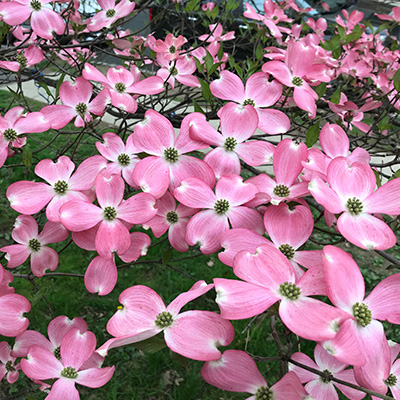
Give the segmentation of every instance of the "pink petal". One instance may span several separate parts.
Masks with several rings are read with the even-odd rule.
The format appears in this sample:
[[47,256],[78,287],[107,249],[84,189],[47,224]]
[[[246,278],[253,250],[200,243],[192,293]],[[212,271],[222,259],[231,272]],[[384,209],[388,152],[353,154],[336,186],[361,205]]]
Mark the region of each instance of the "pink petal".
[[259,371],[256,364],[250,356],[243,351],[237,350],[226,350],[222,355],[220,359],[216,361],[209,361],[205,363],[201,371],[202,378],[208,383],[223,390],[235,392],[239,392],[256,393],[257,389],[262,386],[267,386],[267,382],[262,376]]
[[343,203],[341,199],[332,188],[330,188],[319,176],[314,176],[310,182],[308,188],[315,200],[323,206],[328,211],[333,214],[337,214],[344,211],[344,207]]
[[75,381],[67,378],[59,378],[53,385],[49,394],[46,398],[46,400],[56,400],[60,399],[67,400],[79,400],[80,398],[78,390],[75,387]]
[[305,272],[305,274],[302,270],[303,274],[296,284],[301,290],[302,295],[305,296],[321,295],[325,296],[327,294],[326,289],[326,280],[324,270],[319,266],[315,268],[312,268]]
[[103,142],[96,142],[96,147],[100,154],[109,160],[113,161],[117,161],[118,157],[121,153],[125,153],[125,146],[121,138],[113,132],[108,132],[102,135]]
[[312,119],[315,117],[316,113],[316,107],[315,100],[311,94],[308,91],[298,87],[294,88],[293,98],[297,106],[301,109],[309,113],[309,118]]
[[2,248],[0,248],[0,251],[3,252],[7,253],[5,257],[5,258],[8,262],[7,264],[7,268],[15,268],[23,264],[27,259],[31,253],[30,249],[25,245],[9,245],[11,246],[6,246]]
[[31,252],[31,269],[33,274],[38,277],[42,277],[47,269],[51,271],[55,271],[58,265],[59,258],[57,253],[54,249],[44,246],[37,252]]
[[85,194],[80,192],[69,190],[65,194],[61,195],[55,195],[52,199],[47,206],[46,211],[46,216],[48,220],[54,223],[60,223],[60,210],[63,205],[73,200],[77,200],[85,202],[90,202],[89,197]]
[[60,210],[60,221],[68,230],[77,232],[86,230],[94,226],[103,219],[103,210],[100,208],[90,203],[80,200],[73,200],[63,205]]
[[314,357],[316,362],[321,370],[322,371],[326,369],[335,374],[336,373],[345,369],[348,365],[338,360],[327,352],[319,343],[315,348],[314,353]]
[[96,68],[90,64],[86,62],[84,68],[82,72],[82,76],[87,80],[90,80],[102,83],[102,84],[107,83],[108,83],[108,79]]
[[165,89],[163,79],[157,76],[151,76],[133,84],[129,89],[133,91],[133,93],[149,95],[152,95],[160,93]]
[[337,226],[340,233],[348,240],[357,246],[365,249],[384,250],[393,247],[396,243],[396,238],[393,232],[387,224],[381,220],[371,215],[363,213],[356,215],[351,215],[350,213],[344,212],[339,218],[337,222]]
[[[77,115],[75,110],[72,106],[54,105],[50,105],[52,106],[47,106],[41,109],[41,113],[43,113],[46,119],[50,122],[53,129],[60,129],[64,127]],[[61,88],[60,91],[61,93]]]
[[189,291],[182,293],[171,302],[167,308],[167,311],[174,315],[178,315],[182,307],[184,307],[187,303],[206,293],[215,286],[212,284],[208,284],[204,281],[198,281],[193,285]]
[[206,144],[218,146],[223,146],[224,142],[222,135],[217,131],[208,123],[205,118],[198,118],[191,120],[189,128],[189,134],[192,139],[196,141],[202,142]]
[[235,150],[238,155],[243,159],[246,164],[253,166],[257,166],[269,163],[271,162],[274,151],[274,147],[271,143],[260,141],[251,141],[247,142],[238,144]]
[[[363,399],[366,395],[366,394],[355,389],[353,389],[345,385],[335,383],[335,386],[346,396],[350,399],[359,400]],[[354,376],[354,372],[351,368],[346,370],[342,371],[335,374],[336,378],[352,384],[357,386],[357,383]]]
[[93,332],[87,331],[83,333],[80,332],[79,329],[72,329],[67,332],[62,340],[60,348],[60,352],[62,361],[65,366],[70,366],[77,370],[78,370],[85,361],[91,356],[94,351],[96,347],[96,338]]
[[305,387],[308,393],[316,399],[321,400],[338,400],[339,397],[334,386],[332,382],[324,383],[319,379],[315,379],[307,384]]
[[132,224],[142,224],[147,222],[157,214],[157,210],[155,207],[156,203],[156,199],[152,195],[148,193],[139,193],[124,201],[117,209],[117,214],[119,218]]
[[299,380],[297,376],[294,372],[288,372],[284,377],[271,387],[271,389],[274,395],[274,399],[279,400],[293,399],[294,400],[303,400],[307,396],[307,392],[304,389]]
[[249,183],[244,183],[243,178],[238,175],[227,175],[220,178],[216,184],[215,193],[218,199],[224,199],[228,200],[231,207],[241,205],[253,199],[258,190],[255,186]]
[[60,346],[63,338],[68,331],[74,329],[79,329],[80,332],[83,333],[87,331],[87,325],[85,321],[81,318],[76,318],[72,319],[72,320],[65,316],[59,316],[54,319],[49,323],[48,328],[48,336],[50,340],[54,347]]
[[293,255],[292,261],[298,263],[302,266],[306,268],[318,268],[322,266],[322,251],[320,250],[311,250],[307,251],[296,251],[294,257]]
[[29,302],[24,296],[17,294],[12,293],[0,297],[0,309],[3,311],[0,315],[0,334],[4,336],[10,337],[14,337],[20,335],[27,329],[29,322],[27,318],[22,315],[29,312],[31,307]]
[[185,357],[202,361],[210,361],[217,360],[222,356],[217,347],[230,345],[234,337],[234,329],[232,325],[229,321],[222,319],[220,315],[213,312],[205,311],[188,311],[179,315],[174,321],[172,325],[165,330],[164,335],[167,346],[173,351]]
[[45,225],[42,231],[38,237],[42,245],[53,243],[57,243],[63,241],[68,237],[69,233],[67,229],[60,223],[56,223],[48,221]]
[[292,82],[293,76],[290,71],[289,69],[283,62],[279,61],[270,61],[263,65],[262,70],[263,72],[271,74],[271,75],[279,81],[286,86],[290,87],[294,86]]
[[235,280],[214,278],[215,289],[217,293],[216,302],[219,306],[222,318],[233,320],[250,318],[254,316],[262,313],[279,300],[279,298],[270,289],[254,284]]
[[285,325],[294,333],[306,339],[317,341],[327,340],[333,338],[336,334],[336,325],[350,316],[341,310],[328,305],[318,300],[307,297],[301,297],[294,301],[285,298],[280,302],[279,313],[281,318]]
[[193,208],[213,208],[217,198],[208,185],[203,181],[197,178],[188,178],[181,182],[180,186],[174,191],[174,196],[178,201],[187,206]]
[[91,83],[82,77],[77,77],[74,83],[67,81],[62,83],[60,87],[60,97],[63,103],[71,107],[75,108],[77,104],[81,102],[87,104],[89,101],[93,91],[93,87]]
[[246,99],[250,99],[254,101],[256,107],[267,107],[271,106],[277,102],[280,98],[282,94],[282,85],[275,80],[271,82],[269,80],[269,75],[262,72],[257,72],[249,77],[246,83]]
[[216,177],[218,179],[223,176],[232,174],[235,175],[239,175],[241,170],[239,156],[233,151],[228,151],[224,148],[218,147],[208,152],[204,159],[204,160],[213,170]]
[[97,388],[105,385],[111,378],[115,370],[115,366],[110,367],[100,368],[91,368],[81,371],[79,371],[78,376],[75,381],[79,384],[88,387],[93,388]]
[[258,127],[264,132],[270,135],[273,135],[285,133],[290,129],[290,121],[286,114],[281,111],[273,109],[256,109],[259,117],[259,123]]
[[352,314],[352,307],[357,302],[363,302],[365,290],[364,280],[358,266],[350,255],[341,249],[333,246],[325,246],[323,252],[322,264],[325,272],[328,296],[334,305]]
[[168,239],[172,247],[176,250],[180,252],[185,252],[189,250],[189,246],[186,242],[186,233],[187,227],[189,220],[185,218],[184,221],[182,218],[180,222],[170,225],[168,233]]
[[16,337],[14,347],[13,345],[12,353],[13,357],[26,357],[28,350],[31,345],[37,345],[46,349],[52,352],[54,349],[52,343],[40,333],[36,331],[28,330]]
[[85,273],[85,286],[87,290],[91,293],[96,293],[102,296],[110,293],[114,288],[116,284],[118,275],[114,259],[105,259],[97,255],[90,263]]
[[6,195],[11,207],[18,212],[24,214],[34,214],[41,210],[54,197],[54,193],[51,187],[45,183],[25,181],[20,181],[11,184],[7,189]]
[[53,186],[57,181],[62,180],[68,182],[71,175],[75,167],[74,163],[70,159],[70,157],[62,156],[57,159],[57,162],[53,162],[53,161],[49,159],[41,160],[35,168],[35,174],[45,180]]
[[343,156],[347,158],[349,150],[349,140],[345,132],[339,125],[335,124],[326,123],[322,129],[320,133],[319,139],[322,150],[329,156],[332,158]]
[[210,87],[211,92],[214,96],[224,100],[231,100],[236,102],[241,103],[246,99],[245,96],[244,86],[240,78],[236,75],[228,71],[221,71],[220,78],[211,82]]
[[233,229],[234,228],[247,228],[253,230],[261,235],[264,231],[264,228],[261,215],[258,211],[244,206],[238,206],[230,209],[226,214]]
[[109,206],[112,207],[116,207],[120,204],[123,199],[124,192],[125,186],[124,182],[121,176],[115,175],[109,175],[105,173],[99,173],[96,178],[95,183],[96,196],[100,206],[103,209]]
[[71,177],[69,183],[70,188],[74,190],[82,191],[91,189],[93,186],[98,173],[102,170],[106,168],[107,164],[107,160],[103,157],[99,155],[95,155],[86,159],[80,164],[75,172]]
[[89,229],[79,232],[72,232],[72,238],[75,244],[83,249],[90,251],[96,251],[95,242],[95,236],[96,238],[98,228],[100,223]]
[[400,206],[398,200],[400,196],[400,178],[396,178],[386,183],[380,187],[373,193],[366,198],[363,202],[365,208],[363,211],[370,213],[382,213],[392,215],[400,215]]
[[18,25],[26,21],[29,17],[31,13],[31,9],[27,4],[23,4],[16,2],[10,3],[0,3],[0,12],[2,17],[6,24],[11,25]]
[[119,297],[119,301],[123,306],[110,319],[107,324],[107,330],[112,336],[119,337],[127,335],[133,336],[149,329],[160,329],[156,327],[154,323],[158,314],[166,310],[165,305],[160,296],[155,291],[150,288],[145,286],[137,285],[124,290]]
[[[293,371],[297,376],[301,382],[301,383],[305,383],[314,380],[319,379],[319,376],[309,371],[289,362],[289,371]],[[319,366],[306,354],[299,352],[297,352],[291,355],[291,359],[311,368],[318,370],[320,370]]]
[[116,219],[112,221],[102,221],[97,232],[95,243],[96,249],[100,256],[104,258],[109,259],[112,257],[112,253],[116,252],[122,254],[126,252],[129,248],[131,242],[128,229],[126,227],[119,219]]
[[27,359],[21,359],[21,366],[23,371],[29,378],[42,380],[49,379],[58,378],[60,374],[64,367],[62,363],[48,350],[37,345],[34,345],[29,348]]

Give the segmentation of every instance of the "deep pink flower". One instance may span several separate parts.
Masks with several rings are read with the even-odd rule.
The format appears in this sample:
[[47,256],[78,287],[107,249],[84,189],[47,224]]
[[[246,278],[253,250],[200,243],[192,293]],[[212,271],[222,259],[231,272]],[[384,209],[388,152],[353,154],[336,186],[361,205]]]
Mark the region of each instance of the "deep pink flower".
[[398,22],[396,23],[400,24],[400,7],[393,7],[391,14],[393,15],[383,14],[375,14],[376,16],[382,20],[393,21]]
[[20,363],[15,363],[17,357],[11,356],[11,346],[7,342],[3,341],[4,342],[0,342],[0,382],[6,375],[7,382],[11,384],[15,383],[19,376]]
[[179,49],[181,46],[187,42],[187,39],[180,34],[176,39],[172,33],[166,34],[165,41],[163,41],[160,39],[153,41],[149,41],[149,47],[158,54],[162,55],[165,59],[170,60],[176,60],[179,56],[181,52]]
[[0,314],[0,335],[9,337],[13,337],[18,335],[24,332],[27,328],[29,324],[28,320],[23,314],[30,311],[31,307],[30,303],[24,296],[17,294],[12,293],[0,296],[0,310],[3,310]]
[[34,45],[30,45],[27,49],[18,51],[15,61],[0,61],[0,68],[7,69],[11,71],[16,72],[25,68],[33,66],[38,63],[44,60],[45,58],[42,50]]
[[188,311],[180,313],[181,309],[189,302],[204,294],[214,287],[213,283],[208,285],[203,281],[197,281],[190,290],[179,295],[166,307],[160,296],[149,287],[139,285],[128,288],[121,293],[119,300],[122,306],[107,323],[107,331],[116,338],[109,340],[97,350],[102,355],[106,355],[109,349],[141,341],[156,335],[163,331],[166,344],[171,350],[188,358],[205,361],[219,359],[221,354],[217,347],[230,345],[234,337],[234,329],[230,322],[221,318],[219,314],[207,311]]
[[31,256],[31,270],[34,275],[40,277],[44,275],[47,269],[53,271],[57,268],[59,259],[58,254],[54,249],[46,246],[47,244],[60,242],[64,240],[68,237],[69,233],[61,224],[48,221],[45,225],[42,232],[38,234],[38,225],[36,221],[33,217],[25,215],[20,215],[15,222],[11,237],[19,244],[2,247],[0,251],[8,253],[5,258],[8,260],[7,268],[13,268],[22,265],[29,256]]

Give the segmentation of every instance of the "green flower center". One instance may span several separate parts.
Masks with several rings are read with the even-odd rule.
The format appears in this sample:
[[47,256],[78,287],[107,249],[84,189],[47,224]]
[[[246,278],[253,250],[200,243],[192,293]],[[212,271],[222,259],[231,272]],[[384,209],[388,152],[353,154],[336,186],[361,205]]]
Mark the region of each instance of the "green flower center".
[[176,67],[172,67],[170,70],[171,75],[176,76],[178,73],[178,71]]
[[221,199],[217,200],[214,206],[214,210],[215,210],[217,214],[222,215],[226,213],[229,209],[230,205],[228,201],[224,199]]
[[273,400],[273,391],[267,387],[263,386],[258,388],[256,393],[255,395],[255,399],[258,400]]
[[391,386],[395,386],[397,383],[397,378],[394,374],[390,374],[388,378],[384,381],[385,384],[390,387]]
[[125,153],[121,153],[118,157],[118,163],[122,166],[128,166],[130,163],[130,156]]
[[61,360],[60,346],[56,348],[53,352],[54,356],[59,360]]
[[110,9],[106,11],[106,16],[107,18],[111,18],[115,16],[116,12],[116,10],[112,9]]
[[175,46],[171,46],[169,49],[169,51],[172,55],[173,54],[176,52],[176,47]]
[[155,322],[155,325],[160,328],[166,328],[173,324],[173,318],[172,314],[166,311],[164,311],[157,315]]
[[179,156],[178,152],[175,148],[171,147],[164,150],[164,156],[167,161],[171,163],[174,163],[178,161],[178,156]]
[[237,140],[233,137],[229,137],[225,139],[225,141],[224,146],[227,151],[234,151],[234,150],[237,145]]
[[292,82],[292,84],[298,87],[302,86],[303,85],[303,81],[302,78],[298,77],[293,77]]
[[25,68],[27,65],[27,59],[24,55],[22,51],[21,53],[19,53],[16,57],[16,61],[20,64],[21,68]]
[[108,206],[104,208],[104,218],[109,221],[111,221],[115,219],[117,215],[116,209],[114,207]]
[[278,184],[274,189],[273,192],[276,196],[284,198],[284,197],[288,197],[290,195],[290,191],[288,187],[282,184]]
[[7,141],[11,142],[17,139],[17,132],[13,129],[11,128],[7,128],[3,133],[3,135]]
[[81,102],[76,105],[76,110],[78,114],[82,116],[86,113],[87,109],[87,105],[85,103],[81,103]]
[[282,244],[279,248],[279,249],[289,260],[292,259],[295,253],[295,251],[292,246],[291,246],[288,244]]
[[353,315],[361,326],[364,327],[370,324],[372,320],[372,314],[367,305],[366,304],[357,302],[353,306]]
[[178,215],[175,211],[171,211],[167,213],[166,217],[167,221],[171,224],[173,224],[177,223],[179,219]]
[[326,384],[330,382],[332,378],[332,373],[328,370],[326,369],[322,371],[325,375],[326,376],[321,376],[320,379],[322,382]]
[[63,195],[67,192],[68,188],[68,183],[63,180],[58,180],[53,187],[54,191],[59,195]]
[[275,21],[279,19],[278,18],[277,16],[273,16],[273,18],[271,18]]
[[10,360],[6,362],[5,367],[5,368],[7,372],[11,372],[15,371],[15,369],[12,364],[14,363]]
[[76,379],[78,376],[78,372],[72,367],[65,367],[61,372],[61,376],[67,378],[72,379]]
[[119,82],[115,84],[115,90],[119,93],[124,93],[126,90],[126,85],[124,83],[120,82]]
[[353,198],[349,198],[346,204],[347,210],[353,215],[357,215],[361,213],[363,209],[363,205],[361,201],[358,199],[354,197]]
[[255,102],[251,99],[247,99],[243,102],[243,106],[250,105],[254,107],[255,106]]
[[35,238],[29,240],[28,245],[31,250],[35,252],[37,252],[39,251],[41,247],[41,243]]
[[295,283],[284,282],[284,283],[280,285],[280,287],[279,291],[281,295],[289,299],[290,300],[296,300],[300,297],[301,293],[301,291],[299,287],[297,287]]
[[42,7],[41,2],[38,0],[32,0],[30,3],[30,5],[34,11],[40,11]]

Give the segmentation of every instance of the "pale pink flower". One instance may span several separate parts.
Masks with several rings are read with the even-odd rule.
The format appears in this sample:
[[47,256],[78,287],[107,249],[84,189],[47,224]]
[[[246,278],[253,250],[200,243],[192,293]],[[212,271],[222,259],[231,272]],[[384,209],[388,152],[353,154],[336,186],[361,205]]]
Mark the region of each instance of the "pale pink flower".
[[11,384],[15,383],[19,377],[20,363],[15,363],[16,357],[12,356],[11,353],[12,348],[7,342],[3,341],[4,342],[0,342],[0,382],[5,376],[8,383]]
[[99,354],[106,355],[109,349],[141,341],[156,335],[163,331],[166,344],[173,351],[185,357],[200,361],[217,360],[222,356],[217,346],[228,346],[234,338],[234,329],[231,323],[216,313],[208,311],[188,311],[180,313],[181,309],[188,303],[212,289],[214,285],[199,281],[194,284],[190,290],[179,295],[166,307],[162,299],[155,291],[148,287],[139,285],[128,288],[121,293],[119,300],[122,306],[107,323],[107,331],[116,338],[109,340],[97,350]]
[[216,41],[216,42],[227,41],[235,39],[235,32],[231,31],[223,35],[222,36],[223,29],[222,25],[219,23],[217,24],[213,24],[209,25],[210,34],[205,34],[198,37],[199,40],[208,42],[210,43]]
[[382,20],[393,21],[398,23],[399,25],[400,23],[400,7],[393,7],[391,14],[393,15],[383,14],[375,14],[376,16]]
[[36,44],[37,40],[37,35],[29,29],[24,28],[21,26],[17,26],[12,32],[13,36],[14,36],[19,40],[14,42],[14,44],[16,47],[22,44],[22,43],[27,44]]
[[44,60],[45,58],[42,50],[34,45],[30,45],[27,49],[23,50],[19,50],[15,58],[15,61],[0,61],[0,67],[11,71],[16,72],[25,68],[33,66],[38,63]]
[[148,42],[150,48],[158,54],[162,55],[166,60],[174,60],[178,58],[181,52],[180,47],[187,42],[187,39],[180,35],[176,38],[172,33],[166,35],[165,42],[160,39],[153,41]]
[[46,246],[47,244],[60,242],[64,240],[68,237],[69,233],[61,224],[49,221],[45,224],[42,232],[38,234],[38,225],[36,221],[33,217],[25,215],[20,215],[15,221],[13,230],[11,236],[18,244],[2,247],[0,251],[7,253],[5,258],[8,260],[7,268],[14,268],[24,263],[29,256],[31,256],[31,270],[34,275],[40,277],[44,275],[47,269],[53,271],[57,268],[59,259],[58,254],[54,249]]

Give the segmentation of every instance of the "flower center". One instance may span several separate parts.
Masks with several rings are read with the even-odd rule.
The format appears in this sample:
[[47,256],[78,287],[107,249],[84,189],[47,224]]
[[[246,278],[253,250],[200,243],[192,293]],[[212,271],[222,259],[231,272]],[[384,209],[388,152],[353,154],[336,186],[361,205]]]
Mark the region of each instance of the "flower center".
[[110,9],[106,11],[106,16],[107,18],[111,18],[115,16],[116,12],[116,10],[112,9]]
[[358,199],[354,197],[353,198],[349,198],[346,204],[346,206],[349,212],[353,215],[357,215],[361,213],[363,209],[363,205],[361,201]]
[[171,147],[164,150],[164,156],[167,161],[171,163],[174,163],[178,161],[178,152],[175,148]]
[[78,114],[82,116],[86,113],[87,109],[87,105],[84,103],[81,102],[76,105],[76,110]]
[[273,18],[271,18],[275,21],[279,19],[278,18],[277,16],[273,16]]
[[59,195],[63,195],[67,192],[68,188],[68,183],[63,180],[58,180],[53,187],[54,191]]
[[388,378],[384,381],[385,384],[390,387],[391,386],[395,386],[397,383],[397,378],[394,374],[390,374]]
[[172,67],[170,70],[171,75],[176,76],[178,73],[178,71],[176,67]]
[[108,206],[104,208],[104,218],[109,221],[111,221],[115,219],[117,215],[116,209],[114,207]]
[[130,156],[125,153],[121,153],[118,157],[118,163],[122,166],[128,166],[130,163]]
[[364,327],[370,324],[372,320],[372,314],[367,305],[366,304],[357,302],[353,306],[353,315],[361,326]]
[[21,68],[25,68],[27,65],[27,59],[24,55],[22,51],[21,53],[19,53],[16,57],[16,61],[20,64]]
[[221,215],[226,214],[226,213],[229,209],[230,205],[228,201],[224,199],[220,199],[218,200],[217,200],[214,206],[214,210],[215,210],[217,214]]
[[254,107],[255,106],[255,102],[251,99],[247,99],[243,102],[243,106],[250,105]]
[[292,259],[295,253],[295,251],[292,246],[291,246],[288,244],[282,244],[279,248],[279,249],[289,260]]
[[124,93],[126,90],[126,85],[124,83],[120,82],[119,82],[115,84],[115,90],[119,93]]
[[280,287],[279,291],[281,295],[289,299],[290,300],[296,300],[300,297],[301,293],[301,292],[300,288],[295,285],[297,284],[286,282],[284,282],[284,283],[280,285]]
[[303,81],[302,78],[298,77],[293,77],[292,82],[292,84],[298,87],[302,86],[303,85]]
[[167,221],[171,224],[173,224],[177,223],[179,219],[178,215],[175,211],[171,211],[167,213],[166,217]]
[[59,360],[61,360],[60,346],[56,348],[53,352],[54,356]]
[[30,3],[30,5],[34,11],[40,11],[42,7],[41,2],[38,0],[32,0]]
[[5,367],[5,368],[7,372],[11,372],[15,371],[15,369],[12,364],[14,363],[10,360],[6,362]]
[[169,51],[172,55],[173,54],[176,52],[176,47],[175,46],[171,46],[169,49]]
[[288,187],[282,184],[280,184],[276,186],[273,191],[274,194],[279,197],[287,197],[290,195],[290,191]]
[[322,371],[325,375],[326,376],[321,376],[320,379],[322,382],[326,384],[330,382],[332,378],[332,375],[330,371],[326,369]]
[[11,128],[7,128],[3,133],[3,135],[7,141],[11,142],[17,139],[17,132],[13,129]]
[[61,372],[61,376],[67,378],[72,379],[76,379],[78,376],[78,372],[72,367],[65,367]]
[[234,151],[234,150],[237,145],[237,140],[233,137],[227,137],[225,141],[224,146],[227,151]]
[[166,311],[164,311],[157,315],[155,322],[155,325],[160,328],[166,328],[173,324],[173,318],[172,314]]
[[29,240],[28,245],[31,250],[35,252],[37,252],[39,251],[41,247],[41,243],[35,238]]
[[256,393],[255,395],[255,399],[258,400],[273,400],[273,391],[267,387],[265,386],[258,388]]

